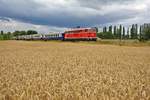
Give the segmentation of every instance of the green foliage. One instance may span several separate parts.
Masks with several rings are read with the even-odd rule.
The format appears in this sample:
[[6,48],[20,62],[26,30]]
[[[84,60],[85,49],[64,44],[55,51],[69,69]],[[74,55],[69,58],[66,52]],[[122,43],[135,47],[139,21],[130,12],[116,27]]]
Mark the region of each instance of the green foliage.
[[118,27],[114,26],[114,36],[116,39],[117,35],[117,28]]
[[27,36],[28,35],[38,34],[38,32],[33,30],[28,30],[27,32]]
[[125,35],[125,27],[123,27],[123,31],[122,38],[125,39],[126,38]]
[[148,40],[150,40],[150,24],[143,24],[145,25],[141,25],[140,28],[139,41],[143,41],[141,42],[145,41],[144,42]]
[[13,34],[13,36],[19,36],[20,35],[20,31],[15,31]]
[[127,32],[126,39],[129,39],[130,37],[130,32],[129,31],[130,29],[128,27]]
[[104,33],[107,32],[107,27],[104,27],[103,30]]
[[25,31],[16,31],[12,33],[10,32],[4,33],[2,30],[0,33],[0,40],[10,40],[14,37],[13,36],[17,37],[15,36],[27,35],[38,34],[38,32],[33,30],[28,30],[27,32]]
[[101,32],[97,34],[98,37],[104,39],[114,39],[114,35],[110,32]]
[[137,24],[133,24],[131,30],[131,39],[138,39],[138,34],[137,36],[138,29],[138,25]]
[[8,40],[12,39],[13,35],[12,37],[12,34],[8,33],[4,34],[1,34],[0,36],[0,40]]
[[115,37],[116,39],[120,39],[120,30],[121,29],[117,28],[117,32]]
[[0,33],[0,40],[8,40],[12,38],[12,36],[10,32],[6,33],[5,34],[2,30]]
[[122,39],[122,25],[119,26],[118,34],[118,38],[121,39]]
[[142,41],[142,26],[140,26],[139,38],[139,41]]
[[20,31],[20,35],[26,35],[27,34],[26,31]]
[[15,36],[28,35],[38,34],[38,32],[33,30],[30,30],[26,31],[16,31],[12,34]]
[[4,33],[5,32],[1,31],[0,35],[3,35]]
[[144,38],[145,40],[149,40],[150,38],[150,28],[146,28],[144,31]]
[[93,27],[91,28],[95,28],[97,34],[98,32],[98,27]]
[[112,26],[113,25],[109,26],[109,32],[112,33]]
[[0,36],[0,40],[3,40],[3,36],[1,34]]

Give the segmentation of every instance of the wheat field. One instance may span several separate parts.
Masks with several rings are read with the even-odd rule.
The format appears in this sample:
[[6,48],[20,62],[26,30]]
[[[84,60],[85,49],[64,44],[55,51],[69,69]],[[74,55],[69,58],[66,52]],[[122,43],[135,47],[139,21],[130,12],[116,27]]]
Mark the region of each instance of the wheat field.
[[0,41],[0,100],[150,100],[150,47],[147,46],[143,47],[135,47],[108,45],[91,44],[83,43],[59,42],[22,41]]

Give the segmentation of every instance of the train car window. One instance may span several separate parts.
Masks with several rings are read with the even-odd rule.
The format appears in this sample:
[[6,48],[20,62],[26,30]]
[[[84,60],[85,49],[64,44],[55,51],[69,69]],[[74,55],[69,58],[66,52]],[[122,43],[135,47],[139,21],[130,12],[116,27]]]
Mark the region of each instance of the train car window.
[[74,31],[71,31],[67,33],[72,33]]
[[77,33],[77,31],[72,31],[72,33]]
[[73,31],[73,33],[78,33],[82,31],[80,30],[76,30],[78,31]]
[[85,32],[88,32],[88,29],[85,29]]
[[66,32],[66,34],[70,34],[72,32]]
[[97,31],[95,29],[91,29],[88,31],[92,32]]
[[80,31],[77,31],[77,33],[82,32],[82,30],[78,30]]

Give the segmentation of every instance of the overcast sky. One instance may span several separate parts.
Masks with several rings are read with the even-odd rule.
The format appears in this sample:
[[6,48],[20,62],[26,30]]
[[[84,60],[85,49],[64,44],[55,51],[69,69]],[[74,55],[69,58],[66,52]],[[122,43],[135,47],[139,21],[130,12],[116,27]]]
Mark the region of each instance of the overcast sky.
[[88,27],[92,27],[96,26],[100,27],[104,25],[108,25],[111,24],[115,25],[120,24],[127,26],[131,25],[133,23],[137,23],[139,24],[146,23],[150,22],[150,0],[0,0],[0,30],[11,31],[17,30],[21,30],[34,29],[39,31],[40,32],[48,32],[53,31],[60,32],[68,28],[79,26]]

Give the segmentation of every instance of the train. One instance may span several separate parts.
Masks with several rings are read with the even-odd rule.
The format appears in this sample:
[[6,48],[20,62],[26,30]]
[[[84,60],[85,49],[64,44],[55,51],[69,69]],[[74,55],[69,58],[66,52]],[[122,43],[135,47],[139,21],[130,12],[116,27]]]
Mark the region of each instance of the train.
[[16,40],[46,40],[44,41],[51,40],[55,40],[70,41],[85,41],[83,40],[88,41],[96,41],[97,39],[97,33],[96,28],[74,28],[76,29],[71,29],[66,31],[62,33],[58,33],[46,34],[40,34],[28,35],[24,35],[15,37]]

